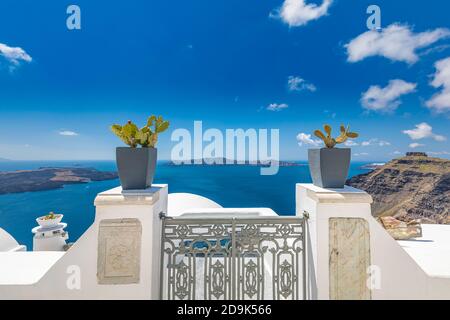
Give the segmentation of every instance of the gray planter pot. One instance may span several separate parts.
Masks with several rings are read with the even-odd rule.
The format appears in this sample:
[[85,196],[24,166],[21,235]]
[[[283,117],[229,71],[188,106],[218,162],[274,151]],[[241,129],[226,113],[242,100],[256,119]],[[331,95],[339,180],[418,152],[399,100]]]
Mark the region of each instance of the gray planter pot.
[[330,149],[326,148],[321,149],[309,149],[308,152],[309,167],[312,179],[314,185],[324,188],[343,188],[347,179],[351,157],[351,148],[334,148]]
[[116,150],[116,161],[120,180],[123,190],[138,190],[145,189],[151,186],[154,176],[156,167],[157,155],[157,148],[141,148],[119,147]]

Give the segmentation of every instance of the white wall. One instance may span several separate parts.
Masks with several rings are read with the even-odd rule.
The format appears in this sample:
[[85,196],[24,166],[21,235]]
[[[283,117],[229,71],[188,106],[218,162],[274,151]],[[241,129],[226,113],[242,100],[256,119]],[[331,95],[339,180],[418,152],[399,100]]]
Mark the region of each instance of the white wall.
[[[151,193],[147,192],[142,195],[132,195],[124,196],[116,191],[104,196],[100,194],[96,200],[96,214],[94,223],[80,238],[53,266],[38,282],[32,285],[14,286],[0,286],[0,298],[5,299],[159,299],[159,266],[161,221],[158,213],[167,211],[167,201],[168,189],[167,185],[159,185],[158,189],[154,189]],[[99,223],[103,219],[113,219],[116,218],[136,218],[140,220],[142,227],[140,282],[136,284],[112,285],[98,285],[97,280],[97,256]],[[71,275],[67,273],[69,266],[79,267],[81,274],[81,289],[68,289],[67,282]]]
[[9,252],[26,251],[26,246],[22,245],[21,245],[5,230],[1,228],[0,229],[0,252]]
[[[69,251],[61,257],[57,257],[39,281],[31,284],[15,285],[0,285],[0,299],[159,299],[160,238],[161,227],[160,212],[167,212],[168,189],[166,185],[162,185],[141,194],[123,194],[116,189],[99,195],[96,200],[97,211],[94,223],[80,238]],[[379,224],[371,215],[371,198],[363,191],[350,188],[341,191],[321,189],[308,184],[299,184],[296,188],[296,207],[297,215],[302,215],[305,210],[310,216],[308,223],[308,264],[310,268],[308,274],[310,299],[329,299],[329,275],[328,222],[331,217],[351,217],[364,219],[369,223],[371,264],[378,266],[381,271],[380,287],[372,291],[372,299],[450,299],[450,278],[434,278],[427,275],[410,256]],[[97,255],[99,224],[101,220],[112,218],[135,218],[140,220],[142,227],[140,282],[136,284],[114,285],[98,285],[97,280]],[[68,290],[67,283],[73,275],[67,273],[71,266],[79,267],[81,274],[80,289]],[[21,255],[40,254],[35,252],[9,253],[7,254]],[[21,266],[21,270],[27,269]]]
[[313,260],[309,262],[309,266],[313,268],[316,277],[317,291],[312,290],[313,294],[312,298],[329,299],[329,219],[333,217],[360,218],[364,219],[369,223],[370,241],[371,265],[378,266],[381,273],[379,288],[372,290],[372,299],[450,299],[450,279],[429,277],[417,264],[411,257],[384,229],[371,215],[371,197],[362,191],[351,188],[342,191],[321,189],[308,184],[298,184],[296,192],[296,211],[299,216],[304,210],[310,214],[309,225]]

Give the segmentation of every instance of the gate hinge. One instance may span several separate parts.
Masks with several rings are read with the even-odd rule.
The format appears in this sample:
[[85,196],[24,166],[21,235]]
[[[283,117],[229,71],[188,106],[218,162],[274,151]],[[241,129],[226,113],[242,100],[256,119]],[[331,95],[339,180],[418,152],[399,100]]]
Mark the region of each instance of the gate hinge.
[[162,211],[162,212],[159,213],[159,217],[162,221],[162,219],[166,219],[167,218],[167,214],[166,213]]
[[309,219],[309,217],[310,217],[308,212],[306,211],[303,212],[303,216],[305,219]]

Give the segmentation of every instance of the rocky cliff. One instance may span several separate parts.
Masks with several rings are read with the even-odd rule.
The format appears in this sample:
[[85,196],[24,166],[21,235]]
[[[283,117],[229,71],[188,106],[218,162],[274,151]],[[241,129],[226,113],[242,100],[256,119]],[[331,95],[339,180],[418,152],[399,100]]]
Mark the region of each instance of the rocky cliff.
[[373,196],[372,212],[374,216],[393,216],[398,219],[408,222],[414,219],[422,219],[422,223],[431,223],[450,224],[450,160],[428,157],[424,154],[409,154],[408,156],[396,159],[366,174],[356,176],[347,181],[348,185],[364,190]]

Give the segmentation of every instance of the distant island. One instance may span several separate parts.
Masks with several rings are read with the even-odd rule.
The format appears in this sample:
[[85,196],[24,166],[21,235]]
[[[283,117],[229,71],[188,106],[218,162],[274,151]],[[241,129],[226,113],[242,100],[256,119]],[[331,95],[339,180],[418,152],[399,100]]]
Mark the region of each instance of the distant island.
[[378,166],[371,172],[353,177],[347,181],[348,185],[364,190],[373,197],[372,211],[374,216],[392,216],[400,220],[408,222],[415,219],[421,219],[423,223],[450,224],[450,160],[429,157],[424,153],[413,152],[415,153],[407,153],[405,157],[395,159],[382,166]]
[[11,160],[10,159],[2,158],[0,156],[0,162],[10,162]]
[[71,167],[65,168],[44,167],[34,170],[24,170],[8,172],[0,172],[0,194],[16,193],[57,189],[62,187],[67,184],[74,184],[87,183],[93,181],[99,181],[116,179],[118,176],[116,172],[105,172],[90,168]]
[[258,161],[252,161],[246,160],[242,162],[238,162],[237,160],[224,158],[204,158],[202,159],[194,159],[177,162],[173,161],[168,161],[166,165],[173,166],[193,165],[208,166],[223,166],[227,165],[244,166],[255,166],[264,167],[279,165],[277,166],[281,167],[307,166],[307,164],[289,161],[268,160],[264,161],[256,160]]

